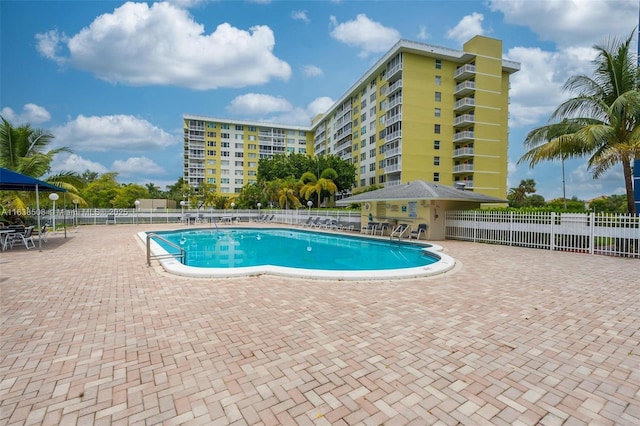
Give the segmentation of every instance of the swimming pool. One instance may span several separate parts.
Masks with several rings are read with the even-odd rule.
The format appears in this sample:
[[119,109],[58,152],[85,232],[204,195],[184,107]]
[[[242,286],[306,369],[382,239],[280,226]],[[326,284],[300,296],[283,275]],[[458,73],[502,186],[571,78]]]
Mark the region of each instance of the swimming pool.
[[[441,253],[436,253],[438,246],[393,241],[388,239],[360,237],[334,233],[282,228],[203,228],[189,230],[159,231],[154,233],[183,248],[186,254],[185,265],[173,258],[159,260],[165,270],[174,274],[201,277],[221,277],[249,275],[270,274],[323,279],[376,279],[405,278],[437,274],[453,268],[455,260]],[[177,251],[160,239],[152,238],[150,244],[151,254],[160,254]],[[146,233],[141,233],[141,238],[146,241]]]

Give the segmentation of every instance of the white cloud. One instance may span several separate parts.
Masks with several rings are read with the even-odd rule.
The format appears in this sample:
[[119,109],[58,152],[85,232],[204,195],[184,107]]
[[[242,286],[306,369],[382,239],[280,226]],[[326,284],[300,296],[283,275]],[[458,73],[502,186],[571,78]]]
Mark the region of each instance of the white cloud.
[[312,77],[324,75],[322,69],[314,65],[305,65],[303,68],[303,74],[308,77]]
[[147,121],[133,116],[123,115],[97,116],[87,117],[80,115],[59,128],[52,129],[52,133],[56,136],[55,140],[59,145],[66,146],[75,151],[100,151],[104,152],[116,150],[139,151],[162,149],[178,143],[178,139]]
[[458,24],[447,32],[447,38],[453,39],[462,44],[477,35],[483,35],[485,32],[482,27],[482,22],[485,18],[482,14],[474,12],[470,15],[464,16]]
[[[145,3],[126,2],[112,13],[99,16],[88,26],[72,37],[61,36],[54,31],[37,35],[39,52],[46,57],[93,73],[99,78],[110,82],[137,85],[172,85],[202,90],[230,87],[234,88],[267,83],[274,78],[288,80],[291,74],[291,66],[273,55],[275,40],[272,30],[267,26],[255,26],[246,31],[238,29],[227,23],[220,24],[213,33],[205,34],[203,25],[194,21],[187,11],[168,3],[153,3],[150,7]],[[58,56],[59,43],[65,43],[69,51],[69,57]],[[222,50],[227,54],[218,55]]]
[[371,20],[364,14],[358,14],[355,20],[339,23],[334,15],[330,17],[330,22],[333,29],[330,34],[335,39],[345,44],[361,49],[359,56],[366,57],[375,53],[384,52],[393,46],[400,38],[400,33],[395,29],[386,27],[379,23]]
[[319,97],[308,104],[307,109],[312,115],[312,118],[319,114],[325,113],[334,103],[335,101],[328,97]]
[[68,154],[62,153],[55,156],[51,166],[53,173],[58,173],[66,171],[72,171],[80,174],[87,170],[101,174],[109,172],[109,169],[101,164],[84,158],[76,154]]
[[112,170],[124,177],[136,176],[141,174],[148,175],[161,175],[166,173],[166,171],[149,158],[145,157],[132,157],[125,160],[115,160],[112,165]]
[[227,108],[228,111],[235,114],[241,114],[247,116],[252,116],[277,112],[288,111],[292,109],[291,105],[286,99],[269,95],[253,93],[243,95],[239,96],[232,100],[231,104]]
[[50,113],[45,108],[32,103],[28,103],[23,106],[23,112],[19,114],[9,107],[4,107],[0,112],[3,117],[14,125],[27,124],[25,123],[34,124],[38,124],[50,121],[51,117]]
[[431,35],[427,32],[426,27],[425,25],[420,25],[418,34],[416,36],[417,39],[421,40],[425,40],[429,38],[430,36]]
[[628,35],[638,23],[638,0],[594,0],[590,1],[580,0],[489,0],[489,6],[492,11],[499,11],[503,13],[505,21],[510,24],[529,27],[543,40],[555,42],[559,47],[574,46],[591,46],[594,40],[598,41],[606,34],[619,34]]
[[521,69],[510,77],[511,84],[510,95],[511,99],[510,112],[510,125],[516,127],[533,125],[541,121],[546,122],[554,110],[573,94],[562,91],[562,86],[571,75],[585,74],[591,75],[591,61],[595,55],[595,50],[588,48],[568,48],[555,52],[549,52],[538,48],[516,47],[508,50],[507,57],[521,63]]
[[292,19],[296,20],[300,20],[306,23],[307,23],[311,22],[307,15],[307,11],[303,11],[295,11],[291,12],[291,15]]

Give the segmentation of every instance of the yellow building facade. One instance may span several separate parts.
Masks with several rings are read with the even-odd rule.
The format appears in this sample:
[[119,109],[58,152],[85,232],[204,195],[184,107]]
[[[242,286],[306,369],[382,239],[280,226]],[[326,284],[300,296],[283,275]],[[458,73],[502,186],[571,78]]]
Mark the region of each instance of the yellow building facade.
[[[503,199],[507,192],[509,76],[519,70],[520,64],[502,58],[502,41],[477,35],[465,44],[461,51],[401,39],[323,114],[313,119],[309,127],[275,126],[251,122],[233,121],[185,115],[185,180],[194,186],[205,180],[217,185],[219,192],[239,192],[239,182],[251,183],[257,172],[257,159],[275,154],[290,152],[305,152],[310,155],[337,155],[357,166],[355,190],[375,184],[389,187],[419,179],[425,181],[457,186]],[[229,139],[235,151],[228,151],[232,158],[220,157],[220,145],[210,146],[211,142],[222,143]],[[209,130],[208,123],[225,124],[235,130],[220,137],[221,129]],[[220,173],[232,174],[228,182]]]

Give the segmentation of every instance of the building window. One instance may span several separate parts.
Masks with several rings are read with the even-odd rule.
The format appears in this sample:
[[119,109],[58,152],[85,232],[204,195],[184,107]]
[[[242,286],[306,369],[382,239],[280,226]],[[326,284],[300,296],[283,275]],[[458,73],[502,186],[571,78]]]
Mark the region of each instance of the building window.
[[434,133],[436,134],[440,134],[440,128],[441,128],[440,124],[435,124],[434,127]]
[[376,149],[374,148],[370,150],[369,154],[370,158],[374,158],[376,154]]
[[441,92],[435,92],[435,100],[436,102],[440,102],[441,100]]
[[440,59],[436,59],[435,62],[435,68],[437,69],[441,69],[442,67],[442,61]]
[[435,85],[437,86],[441,86],[442,82],[442,77],[438,75],[436,75],[435,78]]
[[440,141],[438,140],[434,140],[434,150],[439,150],[440,148]]
[[435,156],[434,159],[434,164],[435,166],[439,166],[440,164],[440,158],[439,156]]
[[228,133],[221,133],[221,137],[227,139],[231,138],[230,137],[230,134]]
[[207,146],[210,147],[216,147],[217,145],[216,146],[216,141],[207,141]]
[[374,171],[376,170],[376,165],[375,163],[371,163],[369,166],[369,171],[373,172]]
[[438,172],[434,172],[433,177],[433,181],[435,182],[439,182],[440,178],[440,173]]
[[209,122],[208,124],[207,122],[207,128],[216,128],[216,123]]
[[256,132],[256,130],[257,132],[256,127],[252,126],[249,126],[248,129],[248,131],[252,132]]
[[235,130],[238,131],[242,131],[244,130],[244,126],[242,125],[235,125]]
[[221,124],[221,129],[230,129],[230,128],[229,124]]
[[435,108],[434,111],[434,116],[436,117],[440,117],[441,115],[441,109],[439,108]]

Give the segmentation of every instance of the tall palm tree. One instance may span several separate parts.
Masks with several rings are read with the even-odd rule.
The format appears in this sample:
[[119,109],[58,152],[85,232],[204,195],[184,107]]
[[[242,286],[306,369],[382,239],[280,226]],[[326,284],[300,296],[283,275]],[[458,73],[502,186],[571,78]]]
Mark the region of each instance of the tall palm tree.
[[[64,152],[71,152],[69,148],[62,147],[46,151],[47,146],[51,143],[54,137],[48,130],[31,128],[30,124],[25,124],[15,127],[0,114],[0,167],[36,178],[40,178],[49,172],[51,163],[55,155]],[[57,175],[48,177],[45,181],[57,186],[65,188],[79,204],[84,205],[85,201],[80,197],[78,188],[82,185],[81,179],[76,173],[68,172],[62,172]],[[3,197],[3,204],[11,208],[24,210],[27,204],[33,201],[34,195],[14,191]]]
[[317,206],[320,207],[321,201],[321,195],[323,191],[328,192],[330,196],[337,192],[337,186],[334,182],[335,178],[337,178],[337,172],[331,168],[326,168],[321,174],[320,178],[316,180],[310,180],[301,188],[300,193],[304,198],[309,199],[313,194],[317,194],[318,200]]
[[285,179],[278,179],[279,185],[277,192],[278,204],[286,209],[290,208],[299,208],[301,204],[298,197],[299,187],[299,181],[292,177]]
[[575,158],[589,156],[588,165],[595,179],[616,164],[621,163],[625,182],[628,212],[632,214],[636,213],[634,204],[631,165],[632,160],[640,158],[640,74],[637,60],[630,46],[635,31],[625,40],[611,39],[604,45],[595,45],[594,48],[598,53],[594,63],[596,67],[593,76],[578,75],[570,77],[564,85],[564,89],[577,95],[562,103],[552,114],[549,124],[532,130],[527,136],[523,144],[529,149],[518,162],[528,161],[531,167],[544,160]]

